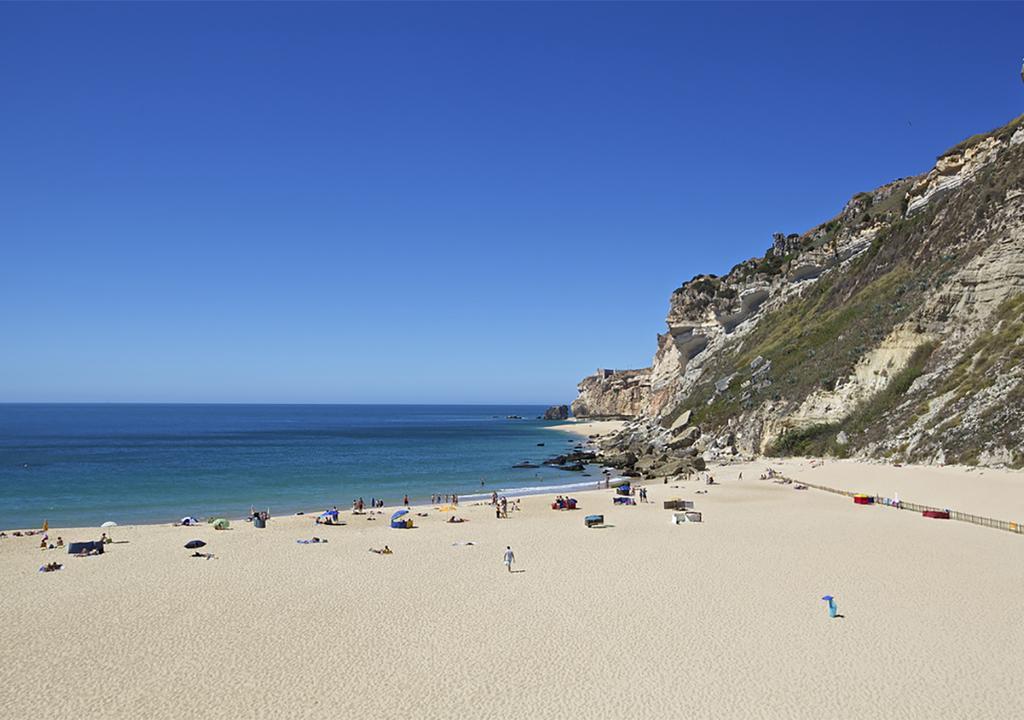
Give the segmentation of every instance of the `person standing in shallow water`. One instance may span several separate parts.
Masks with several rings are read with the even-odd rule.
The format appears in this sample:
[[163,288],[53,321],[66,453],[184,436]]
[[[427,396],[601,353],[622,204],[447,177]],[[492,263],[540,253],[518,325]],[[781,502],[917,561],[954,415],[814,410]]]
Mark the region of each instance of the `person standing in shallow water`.
[[409,503],[409,499],[407,493],[405,496],[404,494],[403,502],[406,507],[408,507]]
[[515,561],[515,557],[513,552],[510,546],[507,546],[504,556],[503,561],[507,568],[508,572],[512,572],[512,565]]

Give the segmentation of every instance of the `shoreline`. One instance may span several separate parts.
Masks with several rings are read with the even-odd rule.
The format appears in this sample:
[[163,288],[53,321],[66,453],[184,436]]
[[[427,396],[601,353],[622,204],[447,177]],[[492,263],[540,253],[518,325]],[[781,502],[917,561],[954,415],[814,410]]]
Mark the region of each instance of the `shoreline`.
[[619,431],[625,426],[626,421],[620,420],[582,420],[570,418],[562,424],[549,426],[545,429],[579,435],[587,439],[592,435],[597,434],[603,437]]
[[[56,718],[120,718],[145,705],[154,718],[228,716],[249,705],[263,714],[313,719],[330,710],[370,718],[393,717],[395,677],[421,717],[430,719],[490,712],[501,716],[557,718],[570,706],[582,717],[664,718],[680,714],[679,696],[663,691],[679,681],[676,657],[704,670],[690,677],[684,714],[691,717],[744,717],[770,694],[774,713],[791,717],[875,717],[883,704],[889,717],[930,718],[938,706],[948,718],[1002,717],[1024,686],[1024,662],[1014,653],[1024,640],[1016,615],[1018,589],[1024,581],[1024,542],[1010,533],[853,503],[841,496],[756,479],[767,465],[783,470],[775,460],[709,468],[719,481],[710,487],[696,480],[648,484],[651,503],[614,505],[614,490],[580,490],[578,511],[551,511],[552,493],[526,496],[508,519],[496,519],[488,502],[466,502],[454,511],[468,522],[447,523],[452,513],[423,503],[409,507],[415,529],[389,528],[390,505],[374,516],[340,512],[346,526],[315,525],[311,515],[273,517],[264,530],[242,522],[225,531],[165,525],[116,526],[104,556],[84,558],[38,548],[38,537],[0,539],[0,570],[7,582],[0,636],[0,666],[7,668],[0,701],[12,717],[28,716],[38,708],[40,693],[60,693],[48,712]],[[704,522],[674,525],[662,502],[675,497],[692,501]],[[516,691],[482,698],[479,683],[496,676]],[[593,661],[610,653],[629,656],[630,683],[621,684],[621,663]],[[183,544],[201,538],[214,559],[193,558]],[[831,620],[819,598],[833,594],[845,619]],[[512,574],[500,564],[506,545],[517,555]],[[55,560],[65,566],[59,573],[39,573],[38,566]],[[603,528],[585,528],[586,514],[604,515]],[[101,530],[89,528],[85,538],[63,533],[64,543],[96,538]],[[875,467],[861,464],[852,468],[862,480]],[[312,535],[329,540],[315,546],[296,542]],[[385,544],[395,552],[385,557],[367,551]],[[968,485],[991,478],[953,474]],[[950,558],[956,562],[956,585],[950,585]],[[1011,492],[1024,496],[1022,474]],[[993,477],[995,494],[1008,490]],[[544,672],[555,661],[564,672]]]
[[[597,487],[602,480],[599,476],[593,480],[582,480],[567,482],[575,478],[570,474],[564,483],[541,486],[528,486],[520,488],[499,488],[480,492],[476,491],[459,494],[460,501],[464,499],[474,502],[489,496],[493,490],[509,498],[520,498],[552,493],[579,492],[585,491],[585,486],[593,484]],[[578,435],[583,443],[589,442],[588,435],[597,432],[605,434],[612,431],[608,426],[622,425],[622,421],[572,421],[567,425],[547,425],[543,429]],[[113,527],[122,528],[174,526],[175,521],[157,520],[151,521],[119,524]],[[293,512],[288,512],[278,515],[272,515],[273,519],[292,517],[315,517],[323,509],[303,509]],[[75,532],[91,530],[99,530],[99,526],[84,525],[52,526],[49,531]],[[40,528],[22,527],[0,528],[9,535],[14,532],[34,531],[34,537],[38,537],[41,532]],[[247,523],[246,515],[233,516],[227,513],[217,517],[224,517],[233,523]],[[404,506],[399,504],[384,506],[393,512]],[[411,501],[409,507],[426,507],[430,505],[418,505]],[[341,512],[351,512],[350,506],[346,506]],[[205,522],[197,527],[205,527]]]

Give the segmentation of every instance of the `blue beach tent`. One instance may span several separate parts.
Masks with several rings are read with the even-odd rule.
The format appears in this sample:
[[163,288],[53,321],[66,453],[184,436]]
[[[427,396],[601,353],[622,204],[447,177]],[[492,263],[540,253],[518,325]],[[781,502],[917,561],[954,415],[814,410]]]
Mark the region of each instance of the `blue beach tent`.
[[392,514],[390,524],[391,528],[404,529],[413,527],[411,519],[403,519],[405,515],[407,515],[409,511],[408,509],[401,509]]

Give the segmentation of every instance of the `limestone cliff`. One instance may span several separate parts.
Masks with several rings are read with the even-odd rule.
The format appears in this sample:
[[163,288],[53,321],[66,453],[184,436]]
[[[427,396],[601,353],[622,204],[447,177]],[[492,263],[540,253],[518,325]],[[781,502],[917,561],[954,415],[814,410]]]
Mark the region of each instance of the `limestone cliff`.
[[596,373],[583,379],[578,386],[579,395],[572,405],[573,415],[577,417],[602,418],[629,418],[642,414],[649,401],[649,370],[615,370],[599,369]]
[[738,263],[726,276],[698,275],[674,291],[650,368],[622,372],[602,371],[581,381],[573,411],[578,417],[614,415],[634,418],[618,440],[618,447],[642,455],[715,457],[756,453],[852,455],[918,461],[1024,465],[1024,122],[1024,115],[1003,128],[971,138],[941,156],[931,171],[855,195],[837,216],[801,234],[775,234],[765,256]]

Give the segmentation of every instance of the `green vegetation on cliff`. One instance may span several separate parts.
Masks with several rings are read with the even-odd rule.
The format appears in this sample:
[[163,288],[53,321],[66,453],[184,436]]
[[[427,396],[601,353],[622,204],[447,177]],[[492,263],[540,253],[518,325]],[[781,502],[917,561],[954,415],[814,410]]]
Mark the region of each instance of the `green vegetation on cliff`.
[[[917,348],[904,368],[895,375],[883,389],[860,404],[849,414],[839,422],[811,426],[786,432],[767,449],[766,453],[771,456],[800,455],[833,455],[839,457],[847,456],[850,443],[861,445],[869,438],[862,437],[882,427],[879,422],[900,404],[914,381],[924,373],[927,363],[936,347],[936,342],[927,342]],[[841,444],[835,439],[840,432],[844,432],[848,440],[847,444]]]

